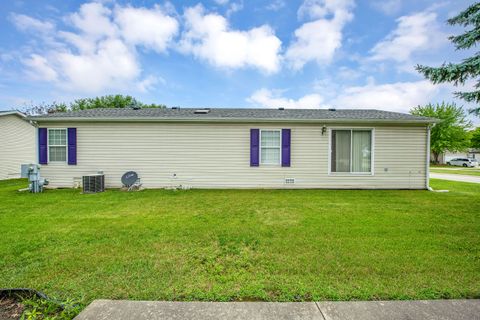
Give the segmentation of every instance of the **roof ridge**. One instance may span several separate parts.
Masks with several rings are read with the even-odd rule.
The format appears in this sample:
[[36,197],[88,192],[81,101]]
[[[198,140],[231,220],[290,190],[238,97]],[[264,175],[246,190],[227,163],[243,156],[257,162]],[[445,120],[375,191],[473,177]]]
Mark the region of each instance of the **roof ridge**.
[[124,120],[158,120],[173,121],[177,120],[188,121],[206,120],[217,121],[302,121],[306,122],[317,121],[371,121],[395,121],[432,122],[431,118],[415,116],[410,114],[390,111],[371,109],[336,109],[336,111],[332,111],[328,109],[292,109],[256,108],[210,108],[210,113],[198,113],[194,112],[197,108],[181,108],[177,109],[165,108],[148,108],[136,109],[128,108],[109,108],[87,109],[75,111],[64,112],[28,117],[32,120],[46,119],[51,120],[81,120],[88,121],[103,120],[107,121]]
[[[98,108],[75,110],[70,110],[63,112],[55,112],[51,114],[55,114],[69,112],[96,111],[94,110],[137,110],[135,111],[142,110],[194,110],[199,109],[222,110],[226,110],[259,111],[271,111],[275,110],[282,111],[330,111],[330,108],[287,108],[283,107],[273,108],[265,108],[257,107],[254,108],[246,107],[187,107],[163,108],[146,108],[134,109],[129,107],[125,107],[115,108],[103,107],[105,108]],[[378,112],[393,113],[408,114],[410,113],[395,111],[385,110],[369,108],[340,108],[336,107],[334,111],[374,111]],[[7,112],[5,111],[0,111],[1,112]]]

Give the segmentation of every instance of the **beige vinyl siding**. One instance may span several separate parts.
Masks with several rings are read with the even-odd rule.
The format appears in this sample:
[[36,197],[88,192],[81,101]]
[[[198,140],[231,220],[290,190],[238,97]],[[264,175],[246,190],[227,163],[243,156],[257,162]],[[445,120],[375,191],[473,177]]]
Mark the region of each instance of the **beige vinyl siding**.
[[[426,126],[359,126],[331,125],[327,127],[374,128],[374,175],[329,174],[329,130],[322,136],[322,125],[276,124],[251,124],[134,123],[95,123],[77,122],[75,123],[41,123],[40,127],[55,128],[77,127],[77,154],[78,164],[74,166],[63,163],[54,163],[42,166],[42,175],[51,181],[51,186],[62,187],[71,187],[76,182],[80,182],[81,176],[103,171],[106,176],[106,187],[121,187],[120,179],[122,174],[130,170],[137,171],[144,186],[149,188],[183,186],[198,188],[413,188],[418,189],[425,188]],[[269,129],[291,128],[291,167],[286,168],[276,165],[250,167],[250,128]],[[295,178],[295,184],[285,184],[285,178]]]
[[0,179],[20,178],[20,166],[24,163],[35,163],[36,156],[35,129],[30,123],[24,120],[18,115],[11,114],[9,115],[0,116]]

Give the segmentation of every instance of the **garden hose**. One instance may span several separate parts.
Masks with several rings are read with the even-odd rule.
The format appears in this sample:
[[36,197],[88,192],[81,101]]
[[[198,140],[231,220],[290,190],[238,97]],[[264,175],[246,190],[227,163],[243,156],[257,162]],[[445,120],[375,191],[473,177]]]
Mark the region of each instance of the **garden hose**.
[[41,299],[49,301],[54,303],[58,305],[63,309],[65,309],[65,304],[60,301],[53,299],[49,297],[44,293],[40,291],[34,289],[28,288],[2,288],[4,289],[0,289],[0,298],[8,297],[9,298],[18,298],[27,299],[35,297]]

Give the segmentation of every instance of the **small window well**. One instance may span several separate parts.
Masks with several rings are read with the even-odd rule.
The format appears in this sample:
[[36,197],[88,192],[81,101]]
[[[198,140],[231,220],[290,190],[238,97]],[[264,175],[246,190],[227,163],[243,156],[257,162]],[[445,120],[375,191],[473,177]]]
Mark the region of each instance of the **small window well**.
[[210,111],[210,109],[198,109],[194,111],[194,114],[208,114]]

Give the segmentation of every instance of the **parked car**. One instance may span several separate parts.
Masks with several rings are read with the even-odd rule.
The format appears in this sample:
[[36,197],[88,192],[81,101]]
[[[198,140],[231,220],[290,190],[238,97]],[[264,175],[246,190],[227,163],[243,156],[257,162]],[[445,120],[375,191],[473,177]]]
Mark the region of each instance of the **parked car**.
[[478,160],[474,159],[462,158],[454,158],[456,159],[452,159],[447,162],[447,165],[459,166],[468,167],[477,167],[479,164]]

